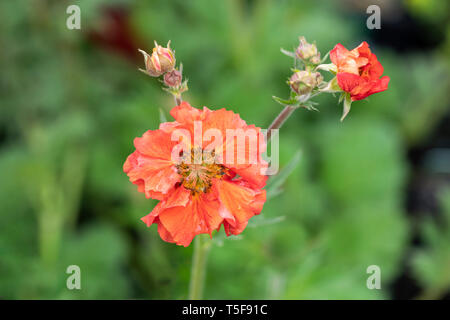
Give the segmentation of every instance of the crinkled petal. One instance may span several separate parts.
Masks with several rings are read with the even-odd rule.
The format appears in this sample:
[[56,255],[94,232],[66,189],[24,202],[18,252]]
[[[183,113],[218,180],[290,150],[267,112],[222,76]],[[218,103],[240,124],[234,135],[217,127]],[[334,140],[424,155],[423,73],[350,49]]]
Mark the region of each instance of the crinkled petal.
[[224,227],[227,234],[238,234],[242,232],[246,226],[250,218],[260,213],[263,207],[265,200],[265,190],[253,189],[242,181],[236,180],[232,181],[218,180],[215,184],[216,189],[220,202],[220,207],[219,212],[224,219]]
[[227,110],[223,108],[221,109],[212,111],[205,107],[204,107],[203,111],[205,115],[205,120],[203,124],[203,132],[205,132],[209,129],[218,129],[222,134],[225,139],[227,129],[237,129],[246,127],[246,122],[240,118],[239,114],[237,114],[232,111]]
[[367,80],[361,77],[352,74],[346,73],[342,73],[337,75],[338,83],[341,88],[345,91],[350,93],[353,102],[355,101],[364,99],[370,95],[383,91],[387,90],[390,79],[388,76],[386,76],[380,79],[372,80]]
[[142,154],[152,158],[162,159],[167,160],[171,160],[171,153],[173,149],[177,142],[171,140],[171,134],[168,132],[159,129],[157,130],[147,130],[142,137],[138,137],[134,139],[134,143],[136,150]]
[[146,156],[135,150],[127,159],[123,167],[124,171],[129,177],[130,181],[138,186],[138,191],[145,193],[147,198],[161,199],[174,187],[176,183],[180,181],[180,177],[171,161],[152,158]]
[[154,223],[156,218],[158,217],[162,210],[169,208],[178,207],[185,207],[188,203],[190,198],[190,194],[189,190],[185,189],[185,188],[181,186],[177,188],[163,200],[158,203],[154,208],[151,213],[140,219],[144,222],[149,226]]
[[188,246],[196,235],[204,233],[209,233],[218,228],[223,219],[219,214],[219,203],[215,200],[210,198],[205,194],[201,195],[191,196],[190,200],[185,207],[178,206],[165,209],[159,213],[159,220],[167,231],[169,232],[174,242],[183,246]]
[[384,71],[384,69],[380,62],[378,60],[375,54],[372,54],[369,59],[369,63],[361,69],[361,76],[365,77],[372,80],[375,80],[381,77]]
[[158,232],[162,240],[163,240],[170,243],[175,243],[175,241],[170,233],[158,219]]
[[244,127],[233,139],[226,139],[223,149],[223,165],[229,168],[249,182],[260,188],[264,187],[267,179],[265,173],[269,164],[262,158],[262,154],[266,151],[266,144],[264,136],[259,128],[252,125]]
[[265,174],[268,167],[268,163],[264,160],[260,158],[258,164],[246,166],[241,166],[237,165],[233,167],[233,171],[238,175],[257,188],[263,188],[266,184],[268,178]]
[[359,76],[352,73],[348,73],[344,72],[346,73],[338,73],[337,76],[337,81],[339,86],[343,91],[351,93],[356,88],[360,87],[364,85],[364,79]]
[[200,110],[191,106],[188,102],[182,101],[181,104],[173,108],[170,112],[170,113],[173,117],[178,123],[183,124],[191,125],[194,121],[198,120],[202,120],[203,114],[204,113]]
[[342,44],[338,43],[330,52],[330,58],[333,64],[334,64],[337,66],[339,66],[340,62],[348,56],[349,52]]

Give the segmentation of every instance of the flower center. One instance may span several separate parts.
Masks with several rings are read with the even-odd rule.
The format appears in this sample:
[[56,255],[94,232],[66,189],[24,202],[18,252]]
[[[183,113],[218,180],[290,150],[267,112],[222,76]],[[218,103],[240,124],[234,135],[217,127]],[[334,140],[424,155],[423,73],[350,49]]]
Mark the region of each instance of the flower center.
[[[191,190],[191,194],[207,193],[211,187],[213,179],[220,179],[227,173],[228,169],[222,165],[214,163],[214,152],[210,153],[206,152],[200,153],[202,150],[200,149],[199,155],[196,155],[193,148],[190,155],[181,155],[181,163],[176,166],[178,172],[182,177],[181,184],[187,189]],[[200,156],[200,161],[194,161],[196,156]]]

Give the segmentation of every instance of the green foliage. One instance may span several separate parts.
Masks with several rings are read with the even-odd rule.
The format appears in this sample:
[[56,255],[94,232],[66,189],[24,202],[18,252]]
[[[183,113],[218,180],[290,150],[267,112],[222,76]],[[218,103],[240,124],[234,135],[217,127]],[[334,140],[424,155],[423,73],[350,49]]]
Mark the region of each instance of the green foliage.
[[434,299],[438,298],[446,292],[450,286],[450,251],[448,247],[450,242],[450,188],[443,191],[441,197],[443,216],[439,222],[426,219],[423,223],[423,237],[425,242],[425,246],[415,252],[412,262],[413,269],[418,279],[426,289],[422,294],[420,298],[429,299]]

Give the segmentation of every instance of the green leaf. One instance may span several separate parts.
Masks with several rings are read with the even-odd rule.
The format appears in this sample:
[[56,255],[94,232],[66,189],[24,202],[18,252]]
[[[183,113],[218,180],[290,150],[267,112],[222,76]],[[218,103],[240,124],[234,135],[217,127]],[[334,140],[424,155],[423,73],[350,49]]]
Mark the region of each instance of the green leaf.
[[256,216],[251,219],[250,220],[247,226],[247,227],[252,228],[269,225],[275,224],[281,222],[285,220],[285,216],[281,216],[273,218],[267,218],[262,215],[257,215],[259,216]]
[[319,112],[319,110],[315,107],[313,106],[318,104],[312,101],[308,101],[304,103],[300,106],[310,111],[315,111]]
[[348,114],[350,110],[352,101],[350,95],[351,94],[346,93],[341,95],[341,99],[344,95],[343,113],[342,116],[340,120],[342,122]]
[[287,165],[276,175],[269,178],[266,189],[267,191],[267,200],[281,193],[281,187],[296,167],[300,160],[301,152],[302,151],[298,150]]
[[296,56],[294,52],[288,51],[282,48],[280,48],[280,50],[284,55],[294,58],[296,58]]
[[412,263],[413,271],[417,279],[422,285],[424,289],[419,298],[426,299],[437,299],[444,296],[450,286],[450,252],[448,249],[448,244],[450,241],[450,233],[449,229],[445,227],[449,221],[450,213],[449,199],[450,189],[444,189],[441,195],[442,219],[439,223],[432,220],[429,216],[420,224],[422,237],[424,242],[424,246],[414,252],[412,258]]
[[159,108],[159,112],[160,120],[161,123],[166,122],[167,122],[167,119],[163,109],[161,108]]
[[291,98],[288,100],[284,99],[274,96],[271,97],[278,103],[284,106],[293,105],[297,104],[297,100],[293,98]]

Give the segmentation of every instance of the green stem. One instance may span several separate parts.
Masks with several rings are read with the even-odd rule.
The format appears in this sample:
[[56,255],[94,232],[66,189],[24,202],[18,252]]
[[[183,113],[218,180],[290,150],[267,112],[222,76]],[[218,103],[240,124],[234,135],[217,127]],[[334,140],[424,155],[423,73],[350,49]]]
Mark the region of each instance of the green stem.
[[189,289],[189,300],[198,300],[202,299],[203,290],[206,271],[206,267],[207,257],[211,246],[211,242],[208,235],[202,234],[197,236],[194,240],[194,248],[192,261],[191,274]]

